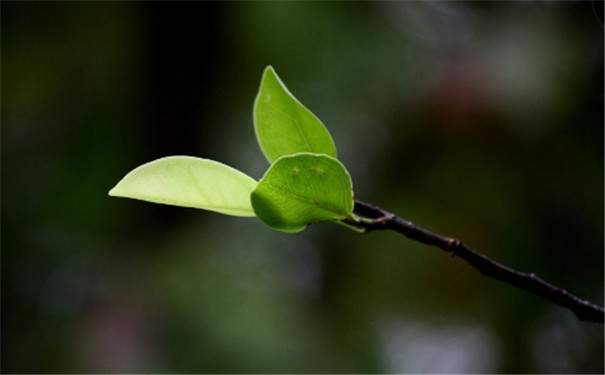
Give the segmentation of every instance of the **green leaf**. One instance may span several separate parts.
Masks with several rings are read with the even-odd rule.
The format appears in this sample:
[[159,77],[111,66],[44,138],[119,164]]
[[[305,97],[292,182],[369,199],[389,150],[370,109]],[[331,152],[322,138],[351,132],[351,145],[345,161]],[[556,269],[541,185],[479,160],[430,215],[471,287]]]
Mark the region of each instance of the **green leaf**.
[[258,218],[271,227],[288,232],[296,232],[302,230],[310,223],[329,220],[341,220],[351,217],[353,209],[353,194],[351,178],[344,166],[337,160],[329,156],[309,153],[300,153],[279,158],[270,168],[252,193],[251,199],[254,210]]
[[283,156],[303,152],[325,154],[336,158],[336,148],[328,131],[318,118],[298,101],[288,90],[270,65],[264,71],[259,92],[254,105],[253,115],[257,139],[263,152],[270,163]]
[[184,156],[175,156],[159,159],[136,168],[128,174],[109,192],[110,196],[132,198],[157,203],[204,209],[234,216],[255,216],[250,201],[250,195],[257,185],[256,181],[243,173],[225,165],[211,160]]

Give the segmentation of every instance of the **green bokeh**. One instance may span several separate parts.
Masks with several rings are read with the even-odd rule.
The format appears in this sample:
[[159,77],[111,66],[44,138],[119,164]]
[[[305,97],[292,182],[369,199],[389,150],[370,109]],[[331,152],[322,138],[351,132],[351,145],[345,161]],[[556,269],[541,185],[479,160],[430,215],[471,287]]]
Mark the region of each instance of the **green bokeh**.
[[406,372],[603,373],[603,326],[579,321],[569,312],[510,286],[482,277],[462,261],[392,233],[356,234],[336,226],[317,224],[296,235],[275,232],[257,220],[227,217],[209,212],[110,198],[106,192],[137,165],[170,155],[189,155],[221,161],[259,180],[268,167],[254,136],[252,108],[262,70],[271,64],[299,100],[324,122],[338,146],[339,158],[352,175],[356,198],[379,205],[434,232],[456,237],[495,260],[520,271],[530,272],[581,297],[603,306],[603,91],[603,30],[588,2],[398,2],[20,3],[2,3],[2,225],[2,370],[6,373],[373,373]]

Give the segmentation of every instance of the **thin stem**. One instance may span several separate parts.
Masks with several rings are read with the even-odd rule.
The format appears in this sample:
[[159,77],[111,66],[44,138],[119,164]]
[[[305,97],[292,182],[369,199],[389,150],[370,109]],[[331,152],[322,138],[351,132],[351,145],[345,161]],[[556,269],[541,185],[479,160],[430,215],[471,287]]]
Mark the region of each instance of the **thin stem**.
[[379,207],[355,200],[355,214],[365,216],[355,225],[359,228],[364,228],[366,233],[376,230],[392,230],[400,233],[410,239],[429,245],[438,247],[453,256],[458,256],[475,268],[482,274],[502,281],[546,299],[572,311],[579,319],[603,324],[605,320],[605,310],[601,307],[579,298],[560,288],[554,286],[542,280],[532,273],[528,274],[519,272],[504,266],[471,249],[456,239],[442,236],[429,231],[386,211]]
[[354,231],[358,233],[366,233],[366,232],[365,228],[357,226],[355,223],[352,223],[348,221],[344,221],[335,220],[334,223],[344,227],[350,230]]

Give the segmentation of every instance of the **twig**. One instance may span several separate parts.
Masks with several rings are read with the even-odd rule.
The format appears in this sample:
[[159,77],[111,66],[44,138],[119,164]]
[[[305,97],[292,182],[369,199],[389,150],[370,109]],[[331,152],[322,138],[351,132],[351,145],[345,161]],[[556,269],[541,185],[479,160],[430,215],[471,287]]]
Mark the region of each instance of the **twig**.
[[429,245],[435,246],[447,252],[453,256],[457,256],[463,259],[478,270],[482,274],[500,280],[553,302],[572,311],[579,319],[603,324],[605,319],[605,312],[603,308],[581,299],[560,288],[554,286],[542,280],[532,273],[528,274],[519,272],[504,266],[471,249],[456,239],[446,237],[433,233],[382,209],[382,208],[356,200],[354,213],[364,216],[349,224],[365,232],[376,230],[392,230],[400,233],[413,240]]

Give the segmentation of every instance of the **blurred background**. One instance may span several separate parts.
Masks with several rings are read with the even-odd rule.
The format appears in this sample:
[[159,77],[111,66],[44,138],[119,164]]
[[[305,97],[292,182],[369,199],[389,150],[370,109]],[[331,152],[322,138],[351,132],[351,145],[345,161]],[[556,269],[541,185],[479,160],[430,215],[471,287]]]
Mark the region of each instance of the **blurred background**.
[[168,155],[190,155],[218,160],[259,179],[268,167],[253,132],[252,107],[264,67],[271,64],[297,98],[322,119],[334,137],[341,160],[352,174],[356,197],[382,207],[437,233],[455,237],[495,260],[522,272],[533,272],[545,280],[602,306],[604,302],[603,29],[590,2],[231,2],[177,3],[101,2],[5,3],[2,7],[2,370],[6,373],[548,373],[603,373],[604,326],[578,321],[571,312],[505,284],[482,276],[460,259],[386,231],[360,235],[334,225],[314,225],[296,235],[276,232],[254,219],[228,217],[209,212],[108,197],[107,193],[130,169]]

